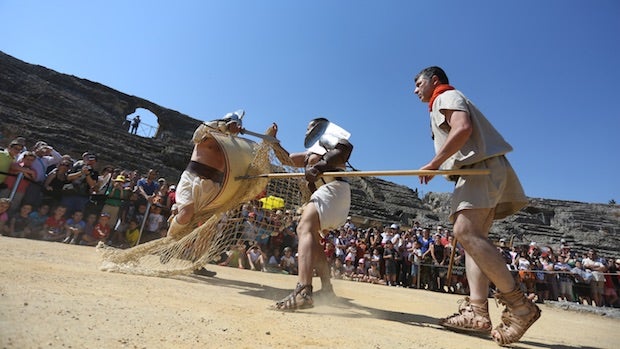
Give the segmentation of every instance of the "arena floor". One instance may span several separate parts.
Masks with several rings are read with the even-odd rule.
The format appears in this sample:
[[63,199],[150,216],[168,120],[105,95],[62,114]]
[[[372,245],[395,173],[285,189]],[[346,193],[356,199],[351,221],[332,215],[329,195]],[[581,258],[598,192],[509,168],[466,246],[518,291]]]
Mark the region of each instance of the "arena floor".
[[[321,298],[320,291],[315,297],[316,307],[290,314],[270,309],[274,301],[288,294],[296,281],[295,276],[257,272],[213,265],[208,268],[217,272],[217,277],[187,276],[160,278],[103,272],[98,269],[100,261],[98,253],[94,248],[56,243],[0,237],[0,348],[320,348],[499,348],[491,339],[450,332],[436,325],[438,319],[456,311],[458,296],[431,292],[335,280],[334,287],[338,297],[331,301]],[[542,305],[542,317],[513,348],[618,348],[620,341],[620,319],[593,313],[561,309],[550,305]],[[494,323],[498,323],[501,309],[490,299],[491,315]],[[315,289],[320,289],[320,282],[316,280]]]

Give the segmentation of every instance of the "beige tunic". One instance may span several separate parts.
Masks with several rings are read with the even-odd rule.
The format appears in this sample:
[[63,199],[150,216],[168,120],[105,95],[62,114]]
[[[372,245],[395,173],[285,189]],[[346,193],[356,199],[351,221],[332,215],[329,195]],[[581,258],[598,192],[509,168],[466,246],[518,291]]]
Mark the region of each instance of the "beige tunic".
[[512,148],[473,103],[458,90],[449,90],[438,96],[433,104],[433,110],[430,116],[435,148],[436,152],[443,146],[450,131],[450,127],[441,111],[446,110],[453,110],[464,111],[469,114],[473,127],[472,133],[464,146],[441,165],[441,169],[455,169],[464,168],[491,169],[491,175],[462,176],[458,178],[451,202],[451,212],[450,219],[454,221],[456,213],[464,209],[495,208],[495,219],[500,219],[515,213],[527,204],[527,199],[517,176],[504,154],[511,152]]

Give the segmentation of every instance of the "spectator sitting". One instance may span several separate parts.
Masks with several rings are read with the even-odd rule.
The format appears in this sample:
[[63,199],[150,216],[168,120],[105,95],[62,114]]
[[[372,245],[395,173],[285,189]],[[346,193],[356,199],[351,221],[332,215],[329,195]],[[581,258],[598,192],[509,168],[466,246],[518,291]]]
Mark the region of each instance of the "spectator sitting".
[[29,219],[30,217],[30,225],[31,237],[34,239],[42,239],[41,233],[45,224],[45,222],[49,216],[50,208],[49,204],[41,204],[37,210],[30,212]]
[[67,219],[65,226],[65,230],[66,236],[63,242],[66,243],[77,244],[79,241],[81,233],[82,235],[86,224],[83,220],[83,211],[75,211],[71,218]]
[[64,231],[65,221],[66,223],[65,215],[67,210],[65,206],[59,204],[54,210],[52,215],[46,220],[41,233],[43,240],[50,241],[62,241],[65,237]]
[[86,235],[90,236],[93,234],[96,224],[97,226],[98,215],[97,215],[93,213],[87,213],[86,216],[84,230],[83,234],[81,235],[80,236],[78,240],[78,244],[81,244],[82,237]]
[[335,279],[342,279],[343,277],[343,266],[342,262],[340,258],[336,258],[331,268],[331,277]]
[[284,248],[284,256],[281,257],[280,262],[280,268],[284,271],[291,275],[297,275],[298,271],[297,270],[297,264],[295,259],[292,254],[292,248],[288,246]]
[[9,227],[9,231],[8,235],[12,237],[24,238],[31,236],[31,232],[29,215],[32,210],[32,206],[29,204],[23,204],[20,209],[19,213],[15,215],[14,214],[10,220]]
[[[125,232],[124,236],[125,238],[125,243],[130,247],[136,246],[138,244],[138,240],[140,236],[140,230],[138,224],[138,222],[134,219],[133,219],[129,221],[128,228]],[[122,241],[120,245],[123,245]]]
[[110,226],[108,225],[110,216],[107,212],[102,212],[99,216],[96,224],[93,229],[91,234],[83,234],[80,244],[85,245],[94,246],[101,242],[106,243],[110,235]]
[[267,269],[270,271],[281,271],[280,266],[280,262],[281,258],[279,249],[274,249],[271,256],[269,258],[267,264]]
[[246,253],[250,267],[250,269],[255,271],[257,270],[261,270],[265,273],[267,271],[265,263],[265,256],[258,244],[254,244],[248,249]]
[[363,281],[367,279],[367,271],[365,267],[365,260],[364,258],[360,258],[358,262],[358,264],[354,272],[352,277],[354,281]]
[[353,259],[350,255],[345,258],[345,263],[343,267],[343,269],[342,278],[346,280],[353,280],[354,275],[356,270],[356,268],[353,264]]
[[375,262],[371,262],[366,281],[373,284],[378,284],[385,285],[385,282],[381,276],[380,269],[379,271],[378,264]]
[[243,243],[238,244],[230,247],[228,251],[226,252],[226,256],[224,261],[218,263],[219,265],[224,266],[229,266],[236,267],[240,269],[245,269],[244,262],[245,251],[246,249]]

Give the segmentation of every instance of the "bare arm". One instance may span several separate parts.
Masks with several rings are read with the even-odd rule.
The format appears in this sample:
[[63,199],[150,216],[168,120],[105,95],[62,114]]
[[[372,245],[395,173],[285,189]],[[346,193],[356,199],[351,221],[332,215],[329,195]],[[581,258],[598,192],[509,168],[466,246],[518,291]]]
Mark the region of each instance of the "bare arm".
[[[445,112],[446,121],[450,127],[450,130],[446,141],[443,145],[437,152],[434,158],[427,164],[420,168],[422,170],[438,170],[442,164],[455,153],[462,148],[469,138],[472,132],[472,126],[471,119],[468,113],[463,111],[447,110]],[[420,176],[420,183],[426,184],[434,177],[432,176]]]
[[293,163],[295,167],[303,167],[305,166],[304,162],[307,155],[307,152],[299,152],[297,153],[293,153],[289,155],[289,156]]

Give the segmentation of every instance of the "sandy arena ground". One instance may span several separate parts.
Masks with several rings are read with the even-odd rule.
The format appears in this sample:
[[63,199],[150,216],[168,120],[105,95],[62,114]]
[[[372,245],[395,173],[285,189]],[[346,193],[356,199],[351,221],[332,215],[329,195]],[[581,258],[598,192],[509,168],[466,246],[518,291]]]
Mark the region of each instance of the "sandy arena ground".
[[[214,278],[193,275],[168,278],[149,277],[103,272],[98,269],[100,261],[99,255],[94,248],[56,243],[0,237],[0,348],[309,348],[499,348],[491,339],[450,332],[436,325],[438,319],[456,311],[459,296],[338,280],[334,280],[334,288],[339,297],[330,304],[316,293],[314,308],[293,313],[287,313],[270,309],[273,302],[289,293],[297,279],[293,276],[257,272],[213,265],[208,268],[218,273]],[[620,320],[611,317],[560,309],[549,305],[542,305],[542,316],[514,348],[620,348]],[[494,324],[499,322],[500,310],[491,299],[491,314]],[[316,279],[315,286],[319,290],[320,281]]]

